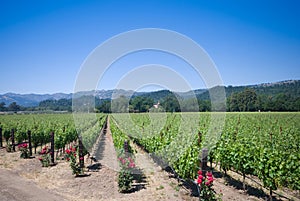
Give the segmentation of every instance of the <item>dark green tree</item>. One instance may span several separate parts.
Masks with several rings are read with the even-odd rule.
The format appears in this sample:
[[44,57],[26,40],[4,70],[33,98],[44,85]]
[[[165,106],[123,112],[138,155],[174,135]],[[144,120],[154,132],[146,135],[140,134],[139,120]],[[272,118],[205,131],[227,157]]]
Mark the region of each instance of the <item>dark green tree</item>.
[[180,106],[179,101],[175,95],[173,94],[169,94],[171,95],[166,96],[161,103],[162,107],[164,108],[166,112],[180,112],[181,110]]
[[128,98],[127,98],[123,95],[121,95],[121,96],[117,98],[112,100],[111,105],[111,111],[114,113],[123,113],[128,112],[129,108],[129,102]]
[[182,101],[182,105],[181,110],[183,112],[195,112],[199,111],[199,107],[198,100],[194,98],[188,98],[190,99],[186,99]]
[[106,113],[111,113],[111,101],[109,100],[105,100],[98,106],[97,110],[98,108],[99,112]]
[[6,109],[5,105],[7,105],[3,102],[1,102],[0,105],[0,111],[5,111]]
[[19,111],[21,110],[21,106],[17,105],[17,103],[16,102],[12,102],[8,107],[8,109],[7,107],[8,111],[16,111],[14,112]]
[[137,96],[130,100],[130,106],[131,104],[130,111],[131,112],[145,112],[149,111],[149,109],[153,106],[154,102],[152,98],[148,97]]
[[229,111],[254,111],[258,109],[258,98],[256,93],[254,89],[247,88],[241,92],[235,93],[233,93],[228,99],[228,103],[227,101]]

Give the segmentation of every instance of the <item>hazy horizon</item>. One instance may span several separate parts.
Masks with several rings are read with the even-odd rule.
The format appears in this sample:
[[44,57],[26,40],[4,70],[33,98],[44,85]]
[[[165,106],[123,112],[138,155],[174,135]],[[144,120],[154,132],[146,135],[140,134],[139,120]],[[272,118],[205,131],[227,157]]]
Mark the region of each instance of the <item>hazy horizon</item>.
[[[139,91],[138,89],[138,91],[130,89],[96,89],[97,92],[98,91],[106,91],[119,90],[132,91],[141,93],[145,92],[146,93],[151,92],[155,92],[164,90],[168,90],[170,89],[165,89],[161,88],[163,89],[158,89]],[[27,95],[29,94],[40,95],[44,95],[48,94],[50,95],[63,93],[61,94],[72,94],[75,92],[63,92],[45,93],[36,93],[32,92],[26,93],[19,93],[13,92],[9,91],[11,92],[1,93],[1,95],[12,93],[13,94]],[[295,79],[293,80],[282,80],[274,82],[269,82],[252,84],[238,85],[224,85],[224,87],[230,87],[228,86],[237,87],[241,87],[257,85],[266,84],[270,84],[283,82],[292,81],[300,81]],[[191,89],[192,91],[199,90],[207,90],[207,88],[200,88],[196,89]],[[189,91],[171,91],[173,92],[184,93],[189,92]],[[78,93],[85,92],[95,91],[95,90],[91,90],[89,91],[81,91]]]

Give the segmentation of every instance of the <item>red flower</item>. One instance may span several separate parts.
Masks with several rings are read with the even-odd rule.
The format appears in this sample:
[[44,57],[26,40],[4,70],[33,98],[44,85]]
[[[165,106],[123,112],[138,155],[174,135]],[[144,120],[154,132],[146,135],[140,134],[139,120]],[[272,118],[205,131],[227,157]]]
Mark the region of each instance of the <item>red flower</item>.
[[27,148],[28,146],[28,144],[26,143],[22,143],[18,145],[19,150],[21,148]]
[[135,165],[132,161],[129,165],[129,168],[134,168],[135,166]]
[[71,160],[69,159],[71,158],[66,158],[67,161]]
[[202,181],[202,179],[198,178],[197,180],[197,184],[201,185]]
[[212,177],[212,173],[211,172],[207,172],[206,174],[208,177]]
[[41,161],[44,159],[41,158],[37,158]]
[[80,157],[79,160],[84,160],[84,157]]
[[130,162],[131,163],[135,162],[134,161],[133,159],[129,157],[128,159]]
[[68,149],[66,151],[67,154],[70,154],[71,151]]
[[76,157],[76,153],[74,153],[74,157]]
[[208,181],[204,183],[206,184],[204,185],[208,186],[212,183],[209,181]]
[[202,175],[202,170],[199,170],[198,173],[198,175]]
[[198,179],[202,179],[201,180],[204,178],[202,177],[204,176],[200,175],[199,174]]

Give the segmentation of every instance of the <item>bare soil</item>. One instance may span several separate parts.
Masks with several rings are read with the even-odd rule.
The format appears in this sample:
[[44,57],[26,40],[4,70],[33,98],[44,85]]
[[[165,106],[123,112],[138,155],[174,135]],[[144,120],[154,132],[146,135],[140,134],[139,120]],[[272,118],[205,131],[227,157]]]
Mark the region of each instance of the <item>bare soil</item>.
[[[93,166],[99,168],[92,171],[86,171],[85,177],[75,177],[72,173],[69,163],[63,160],[57,160],[57,165],[43,169],[40,162],[37,158],[25,159],[19,158],[21,152],[7,153],[5,149],[0,149],[0,201],[7,201],[13,200],[31,201],[39,200],[54,201],[59,200],[74,201],[121,200],[127,201],[144,200],[158,201],[159,200],[190,200],[195,201],[200,200],[196,197],[191,195],[191,189],[187,188],[156,164],[148,154],[135,145],[133,145],[137,152],[135,155],[136,169],[139,173],[134,183],[132,192],[128,193],[119,193],[117,181],[118,173],[118,162],[111,135],[108,124],[107,132],[102,134],[100,141],[100,147],[97,152],[97,162],[93,162]],[[239,188],[239,181],[227,179],[217,172],[213,175],[217,178],[214,182],[214,188],[217,193],[222,194],[222,200],[256,200],[260,201],[265,200],[266,195],[258,189],[250,186],[247,192],[245,192]],[[91,161],[86,156],[85,161],[86,166],[90,165]]]

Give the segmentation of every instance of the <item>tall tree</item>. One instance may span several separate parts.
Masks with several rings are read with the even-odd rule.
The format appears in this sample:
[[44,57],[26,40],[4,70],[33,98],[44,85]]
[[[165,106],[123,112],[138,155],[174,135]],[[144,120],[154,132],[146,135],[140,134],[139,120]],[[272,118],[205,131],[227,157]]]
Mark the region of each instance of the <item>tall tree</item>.
[[166,112],[180,112],[181,110],[180,106],[179,101],[175,95],[173,94],[169,94],[171,95],[166,96],[163,100],[161,104],[164,108]]
[[129,106],[129,102],[128,98],[127,98],[123,95],[121,95],[121,96],[117,98],[112,100],[111,105],[111,111],[115,113],[123,113],[128,112]]
[[148,97],[137,96],[130,100],[130,104],[132,107],[131,106],[132,111],[130,112],[146,112],[153,106],[154,102],[152,98]]
[[110,113],[111,111],[111,101],[109,100],[105,100],[98,106],[98,110],[101,112],[106,113]]
[[1,102],[0,105],[0,111],[5,111],[6,109],[5,105],[7,105],[3,102]]
[[256,93],[254,89],[247,88],[241,92],[237,93],[233,93],[228,99],[227,105],[228,103],[228,109],[231,111],[254,111],[258,109],[258,98]]
[[8,107],[8,110],[11,111],[20,111],[21,109],[22,108],[18,105],[17,104],[16,102],[12,102]]

